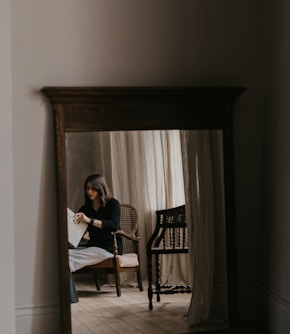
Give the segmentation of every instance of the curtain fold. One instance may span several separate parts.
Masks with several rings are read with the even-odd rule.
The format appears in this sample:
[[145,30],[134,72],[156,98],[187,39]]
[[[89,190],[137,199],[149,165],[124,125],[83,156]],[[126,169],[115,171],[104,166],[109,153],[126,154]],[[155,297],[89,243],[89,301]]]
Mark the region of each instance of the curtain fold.
[[217,175],[221,176],[222,160],[222,154],[216,154],[216,150],[221,144],[221,134],[216,131],[206,131],[181,131],[184,171],[186,206],[186,214],[190,238],[189,239],[189,248],[192,284],[192,296],[187,317],[187,322],[189,326],[199,325],[202,321],[207,321],[210,315],[213,297],[214,277],[215,241],[215,230],[217,223],[223,222],[223,211],[218,211],[215,209],[217,205],[216,201],[223,203],[223,192],[222,183],[216,181]]
[[[179,130],[171,130],[169,131],[137,131],[115,132],[110,132],[111,146],[111,153],[113,188],[114,196],[124,203],[129,203],[136,207],[139,215],[141,242],[140,240],[141,258],[141,263],[144,264],[142,272],[144,279],[147,275],[147,257],[146,252],[147,242],[155,227],[156,223],[156,210],[168,208],[184,204],[185,199],[184,192],[182,160]],[[183,260],[183,265],[178,267],[174,265],[175,259],[170,256],[163,256],[160,260],[161,282],[166,283],[172,280],[172,284],[181,284],[188,280],[188,260]]]

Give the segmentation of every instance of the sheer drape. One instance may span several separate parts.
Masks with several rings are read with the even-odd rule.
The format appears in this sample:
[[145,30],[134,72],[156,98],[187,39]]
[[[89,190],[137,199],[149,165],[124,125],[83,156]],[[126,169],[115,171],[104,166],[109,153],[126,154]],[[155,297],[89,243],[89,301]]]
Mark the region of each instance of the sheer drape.
[[[147,274],[146,265],[147,261],[146,254],[146,247],[147,241],[151,235],[156,223],[156,210],[167,208],[184,204],[184,190],[180,140],[179,131],[131,131],[127,132],[110,132],[111,146],[112,178],[112,187],[115,197],[124,203],[130,203],[136,207],[138,211],[140,220],[141,250],[141,256],[142,264],[144,264],[144,278]],[[183,259],[176,261],[175,257],[163,256],[160,263],[161,269],[161,279],[164,284],[169,281],[173,284],[180,282],[188,281],[188,262],[181,263],[189,259]]]
[[[192,295],[187,320],[189,326],[196,325],[208,319],[211,309],[213,297],[214,277],[215,241],[215,229],[224,223],[223,201],[222,148],[221,149],[222,142],[221,133],[214,131],[181,131],[183,153],[186,203],[190,203],[190,205],[186,205],[186,213],[190,238],[189,248],[192,284]],[[222,250],[218,250],[219,255]]]

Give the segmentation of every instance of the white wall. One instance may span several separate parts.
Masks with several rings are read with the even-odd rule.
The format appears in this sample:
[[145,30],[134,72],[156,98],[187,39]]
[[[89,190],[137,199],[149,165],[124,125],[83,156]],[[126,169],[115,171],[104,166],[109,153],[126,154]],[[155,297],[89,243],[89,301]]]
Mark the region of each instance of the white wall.
[[[53,122],[50,107],[38,91],[44,86],[55,85],[137,86],[144,85],[192,85],[209,84],[246,86],[249,90],[238,99],[235,114],[235,138],[237,174],[238,256],[242,319],[251,319],[255,313],[257,233],[260,209],[262,127],[265,90],[265,76],[264,72],[266,1],[238,0],[202,0],[198,1],[158,0],[114,0],[52,0],[44,2],[37,0],[5,0],[4,5],[6,21],[0,23],[4,26],[4,43],[8,44],[4,63],[1,57],[1,68],[6,76],[0,78],[1,85],[6,84],[12,74],[12,99],[10,90],[5,85],[1,92],[5,97],[2,103],[7,104],[5,122],[9,123],[12,100],[12,129],[1,124],[8,135],[5,144],[1,142],[5,149],[10,148],[9,136],[13,135],[13,189],[8,187],[7,209],[8,221],[14,221],[14,226],[9,226],[9,236],[6,241],[15,253],[15,294],[16,334],[59,333],[59,304],[58,263],[56,241],[56,212],[53,134]],[[11,186],[11,150],[6,150],[6,169],[8,173],[4,183]],[[10,38],[9,19],[9,7],[12,3],[11,27],[12,45],[12,70],[10,71],[9,46]],[[14,298],[9,280],[11,298],[9,316],[13,315]],[[15,239],[11,236],[14,227]],[[12,201],[12,189],[15,195]]]
[[4,333],[11,334],[15,333],[14,292],[14,262],[13,213],[13,172],[12,149],[12,118],[11,95],[11,39],[10,2],[5,0],[0,2],[0,72],[0,148],[1,162],[0,185],[1,189],[0,208],[1,216],[0,223],[2,231],[0,235],[0,253],[1,273],[0,296],[1,294],[0,304],[1,330]]

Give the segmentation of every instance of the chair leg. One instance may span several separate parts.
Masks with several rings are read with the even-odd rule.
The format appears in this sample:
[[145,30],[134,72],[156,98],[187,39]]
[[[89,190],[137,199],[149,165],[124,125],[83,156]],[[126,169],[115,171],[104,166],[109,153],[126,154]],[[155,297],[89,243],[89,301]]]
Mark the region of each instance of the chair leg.
[[121,295],[121,288],[120,279],[119,262],[118,264],[119,259],[118,258],[114,258],[113,260],[114,268],[114,273],[116,288],[117,296],[120,297]]
[[120,276],[116,273],[115,272],[115,276],[116,288],[117,296],[120,297],[121,295],[121,289],[120,280]]
[[139,270],[137,272],[137,279],[138,283],[139,291],[143,291],[143,286],[141,274],[140,267]]
[[152,301],[153,297],[152,278],[152,255],[149,253],[147,253],[148,263],[148,292],[149,306],[149,310],[151,310],[153,309],[153,305]]
[[156,290],[157,302],[160,302],[160,292],[161,288],[160,275],[160,269],[159,256],[160,255],[156,254]]
[[98,278],[98,274],[96,273],[94,273],[94,279],[97,291],[100,291],[101,290],[101,286]]

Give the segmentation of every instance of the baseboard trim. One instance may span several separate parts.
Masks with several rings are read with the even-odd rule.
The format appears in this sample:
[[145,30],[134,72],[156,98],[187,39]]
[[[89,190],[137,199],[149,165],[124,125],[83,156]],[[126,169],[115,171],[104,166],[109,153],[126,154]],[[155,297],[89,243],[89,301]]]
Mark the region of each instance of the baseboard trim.
[[59,314],[60,312],[60,308],[59,304],[45,304],[41,305],[30,305],[20,306],[15,308],[15,312],[16,318],[25,317],[31,317],[41,315],[55,314]]

